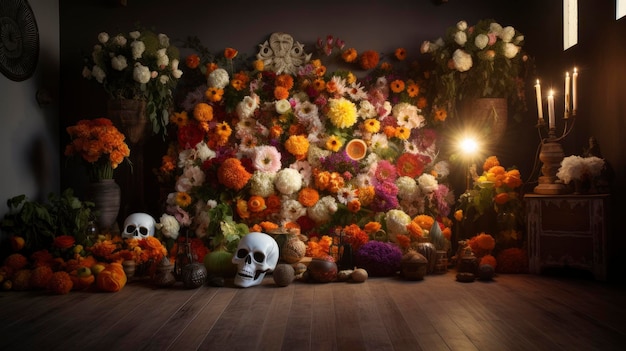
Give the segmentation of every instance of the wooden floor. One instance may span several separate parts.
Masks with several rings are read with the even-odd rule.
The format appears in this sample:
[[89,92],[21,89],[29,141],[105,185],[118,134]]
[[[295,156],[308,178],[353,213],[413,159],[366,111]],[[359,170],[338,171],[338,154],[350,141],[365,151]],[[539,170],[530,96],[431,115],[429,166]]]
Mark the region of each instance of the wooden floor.
[[266,277],[262,285],[244,289],[234,287],[230,281],[222,288],[204,286],[190,291],[177,286],[167,289],[155,289],[146,281],[132,281],[119,293],[75,292],[62,296],[54,296],[41,292],[0,292],[0,350],[317,350],[626,350],[626,289],[588,280],[528,275],[498,275],[493,282],[460,283],[455,281],[454,271],[442,275],[429,275],[422,281],[410,282],[392,278],[371,278],[362,284],[346,283],[312,284],[296,282],[286,287],[276,287],[271,277]]

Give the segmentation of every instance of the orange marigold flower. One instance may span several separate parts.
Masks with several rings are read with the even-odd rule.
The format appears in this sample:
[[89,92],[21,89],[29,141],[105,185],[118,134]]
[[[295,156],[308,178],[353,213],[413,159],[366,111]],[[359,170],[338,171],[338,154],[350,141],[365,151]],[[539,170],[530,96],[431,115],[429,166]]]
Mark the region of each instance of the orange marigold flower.
[[418,215],[411,220],[415,222],[423,229],[426,230],[430,230],[433,225],[434,225],[435,221],[433,217],[428,215],[422,214],[423,215]]
[[420,89],[418,85],[415,83],[411,83],[413,84],[409,84],[407,88],[407,92],[410,97],[416,97],[419,93]]
[[368,187],[359,188],[358,191],[358,197],[361,203],[361,206],[368,206],[373,202],[375,195],[375,188],[372,186],[366,186]]
[[369,222],[364,226],[364,230],[369,233],[373,233],[376,232],[380,230],[382,226],[379,222]]
[[195,119],[201,122],[207,122],[212,120],[213,118],[213,109],[209,104],[200,102],[202,103],[195,104],[197,105],[194,108],[193,114]]
[[206,74],[208,75],[219,67],[216,63],[207,63],[206,66]]
[[224,90],[220,88],[214,87],[209,87],[205,92],[205,96],[209,101],[213,102],[217,102],[221,101],[224,93]]
[[231,189],[237,190],[241,190],[248,182],[252,175],[244,168],[239,159],[235,158],[227,158],[218,169],[218,181],[222,184]]
[[446,239],[450,240],[451,238],[452,231],[450,227],[447,227],[442,230],[442,234]]
[[265,200],[263,197],[256,195],[252,195],[248,201],[247,206],[249,211],[254,213],[262,211],[266,208]]
[[[427,107],[428,106],[428,102],[426,98],[424,97],[419,97],[416,103],[416,105],[419,109],[423,109]],[[445,118],[444,119],[445,121]]]
[[245,85],[249,83],[250,78],[246,72],[245,71],[241,71],[239,72],[234,74],[234,75],[233,79],[237,79],[241,81]]
[[186,111],[181,111],[183,112],[175,112],[170,120],[173,123],[180,127],[187,125],[188,121],[188,115]]
[[484,265],[486,264],[491,266],[494,268],[496,268],[497,264],[497,262],[496,258],[492,255],[489,254],[484,256],[480,259],[480,261],[479,265]]
[[289,132],[288,130],[289,135],[299,135],[306,134],[306,129],[303,125],[299,124],[291,124],[289,127]]
[[280,86],[285,88],[288,90],[292,89],[294,82],[293,78],[291,75],[287,74],[281,74],[277,76],[275,80],[275,84],[276,86]]
[[342,147],[342,144],[338,137],[334,135],[331,135],[327,140],[325,144],[326,148],[327,149],[331,151],[336,152]]
[[187,55],[185,62],[187,67],[191,69],[194,69],[198,67],[200,62],[200,57],[196,54],[192,54],[188,56]]
[[222,137],[228,138],[232,133],[232,129],[227,122],[224,121],[216,125],[215,130],[216,134]]
[[318,202],[319,198],[319,194],[317,190],[313,188],[308,187],[304,187],[299,191],[298,196],[298,201],[302,206],[306,207],[310,207],[314,205]]
[[275,213],[279,211],[281,207],[281,203],[282,203],[281,199],[278,195],[274,194],[273,194],[269,196],[268,196],[266,200],[267,211],[271,213]]
[[191,196],[186,192],[177,192],[176,194],[175,201],[178,206],[183,207],[183,208],[188,206],[191,204],[192,200]]
[[405,48],[397,48],[394,52],[394,54],[395,58],[401,61],[405,60],[407,55],[406,50]]
[[392,91],[392,92],[397,93],[404,91],[405,87],[405,82],[399,79],[396,79],[390,83],[390,87]]
[[462,221],[464,214],[463,215],[463,210],[460,209],[456,211],[455,210],[454,217],[458,222]]
[[495,247],[495,239],[490,235],[483,232],[471,238],[468,242],[468,244],[472,250],[474,254],[478,257],[482,257],[486,255],[491,253],[491,252]]
[[235,90],[240,91],[244,89],[245,87],[245,85],[243,81],[239,79],[232,79],[230,82],[230,84]]
[[360,66],[361,68],[366,70],[375,68],[378,65],[379,61],[379,55],[377,51],[372,50],[368,50],[368,51],[363,52],[361,56],[360,57]]
[[286,150],[297,158],[305,156],[307,154],[309,147],[309,142],[307,138],[302,135],[291,135],[285,142],[285,146]]
[[253,63],[253,68],[257,71],[263,71],[264,69],[264,64],[263,60],[255,60]]
[[402,234],[397,234],[396,237],[397,242],[400,247],[405,250],[409,248],[411,243],[411,239],[406,235]]
[[357,51],[353,48],[350,48],[342,52],[341,56],[344,61],[348,63],[354,62],[356,59],[358,55]]
[[414,221],[411,221],[406,227],[411,236],[417,239],[418,239],[422,238],[423,234],[423,230],[419,225],[419,224]]
[[325,75],[327,70],[326,66],[320,66],[315,68],[315,72],[316,76],[321,77]]
[[268,221],[261,221],[263,222],[259,223],[263,230],[267,232],[274,230],[279,228],[279,227],[276,223]]
[[326,89],[326,83],[323,79],[319,78],[313,81],[313,87],[317,92],[322,91]]
[[506,186],[512,189],[514,189],[522,185],[521,175],[518,169],[513,169],[506,172],[503,182]]
[[314,175],[314,181],[317,188],[321,190],[325,190],[329,187],[330,183],[331,176],[330,172],[326,171],[322,171]]
[[392,65],[388,62],[384,62],[380,64],[380,69],[384,71],[391,71],[392,67]]
[[348,210],[353,213],[356,213],[360,211],[361,207],[361,203],[358,199],[354,199],[350,201],[349,201],[347,205]]
[[485,161],[483,165],[483,170],[485,171],[489,171],[492,167],[496,166],[500,166],[500,164],[498,158],[495,156],[489,156]]
[[62,271],[54,272],[48,283],[48,288],[52,293],[60,295],[68,294],[71,290],[73,286],[73,283],[70,276],[68,272]]
[[274,96],[276,100],[280,100],[287,99],[289,96],[289,91],[287,88],[280,86],[278,86],[274,88]]
[[279,125],[274,125],[270,128],[269,132],[270,138],[275,139],[279,137],[283,134],[283,130],[281,126]]
[[71,247],[75,244],[75,240],[76,241],[74,237],[70,235],[62,235],[54,238],[53,245],[56,248],[63,249],[67,249]]
[[228,47],[224,50],[224,54],[225,58],[230,60],[231,59],[235,58],[237,56],[238,52],[236,49]]
[[383,129],[384,134],[389,138],[395,136],[395,132],[396,128],[392,126],[388,125],[383,128]]
[[438,121],[445,121],[447,117],[447,110],[446,112],[445,108],[437,108],[435,111],[434,115],[434,119]]
[[494,202],[499,205],[502,205],[509,201],[510,198],[508,193],[506,192],[503,192],[496,194],[494,198]]
[[15,253],[10,255],[5,258],[4,265],[11,269],[16,271],[25,267],[28,263],[28,259],[23,255],[19,253]]

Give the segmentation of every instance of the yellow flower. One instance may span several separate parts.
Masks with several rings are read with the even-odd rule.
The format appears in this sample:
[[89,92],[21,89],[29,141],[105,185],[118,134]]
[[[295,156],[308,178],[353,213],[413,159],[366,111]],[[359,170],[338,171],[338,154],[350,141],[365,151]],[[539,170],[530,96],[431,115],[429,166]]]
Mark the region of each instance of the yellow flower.
[[307,138],[302,135],[292,135],[285,141],[285,147],[287,150],[289,152],[297,158],[304,157],[308,151],[309,147],[309,142]]
[[333,151],[333,152],[337,152],[342,146],[342,142],[334,135],[331,135],[327,140],[325,145],[327,149]]
[[188,122],[188,115],[186,111],[181,111],[183,112],[175,112],[172,119],[170,121],[175,124],[179,127],[185,126]]
[[380,129],[380,123],[378,120],[371,118],[373,119],[367,119],[364,123],[364,127],[367,132],[372,133],[377,133]]
[[329,108],[328,112],[328,116],[330,120],[333,125],[339,128],[346,128],[350,127],[356,123],[358,115],[356,105],[352,102],[344,98],[334,99],[331,98],[328,104]]
[[409,137],[411,133],[411,130],[408,128],[404,127],[400,126],[402,127],[397,127],[395,130],[395,137],[402,140],[407,140]]
[[205,97],[209,100],[213,102],[217,102],[221,101],[222,98],[224,93],[224,90],[220,88],[214,87],[209,87],[205,92]]
[[264,64],[263,60],[256,60],[253,62],[253,66],[255,70],[259,71],[263,71],[264,69]]
[[209,105],[206,103],[198,103],[195,107],[193,113],[195,119],[201,122],[207,122],[212,120],[213,118],[213,108]]
[[231,135],[232,131],[231,127],[229,126],[227,122],[223,122],[216,125],[216,132],[220,137],[224,137],[228,138]]
[[175,200],[177,205],[183,208],[188,206],[190,205],[192,200],[190,195],[186,192],[178,192],[177,191]]
[[463,215],[463,210],[459,210],[461,209],[457,210],[454,214],[454,218],[458,221],[462,221],[464,214]]

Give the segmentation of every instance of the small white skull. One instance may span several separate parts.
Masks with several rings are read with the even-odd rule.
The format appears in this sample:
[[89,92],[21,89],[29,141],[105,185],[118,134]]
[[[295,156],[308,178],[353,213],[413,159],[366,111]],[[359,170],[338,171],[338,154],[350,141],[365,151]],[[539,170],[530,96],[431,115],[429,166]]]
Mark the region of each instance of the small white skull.
[[274,270],[278,262],[279,256],[279,248],[277,242],[270,236],[266,234],[258,232],[253,232],[244,236],[240,241],[235,254],[231,262],[238,266],[238,271],[234,280],[234,284],[241,287],[248,287],[260,284],[266,273]]
[[124,238],[129,238],[144,239],[149,236],[154,236],[155,232],[155,228],[156,222],[154,218],[150,215],[145,213],[133,213],[126,218],[124,224],[124,229],[121,235]]

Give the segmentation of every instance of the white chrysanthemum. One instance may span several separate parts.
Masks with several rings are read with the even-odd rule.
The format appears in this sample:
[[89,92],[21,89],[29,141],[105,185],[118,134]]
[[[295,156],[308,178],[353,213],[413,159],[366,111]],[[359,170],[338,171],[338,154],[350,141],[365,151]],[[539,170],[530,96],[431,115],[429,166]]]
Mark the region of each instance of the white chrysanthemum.
[[377,114],[376,110],[374,106],[370,101],[366,100],[362,100],[359,102],[359,106],[358,113],[361,118],[366,119],[373,118],[377,116]]
[[257,99],[251,96],[245,96],[242,101],[237,104],[236,111],[239,118],[248,118],[252,116],[259,105]]
[[177,179],[175,187],[176,191],[181,192],[189,192],[193,187],[200,186],[204,184],[205,178],[205,174],[203,170],[199,167],[195,166],[189,166],[184,169],[182,175]]
[[252,158],[252,162],[255,169],[262,172],[277,172],[282,168],[281,159],[281,153],[274,146],[268,145],[263,145],[255,147],[254,152]]
[[512,41],[512,40],[515,35],[515,29],[511,26],[506,26],[508,27],[504,27],[500,33],[500,37],[502,40],[502,41],[507,43]]
[[229,81],[229,77],[228,73],[225,69],[219,68],[217,68],[209,74],[207,82],[209,86],[209,87],[213,87],[217,88],[222,89],[228,85]]
[[402,176],[397,178],[395,182],[398,189],[398,196],[402,199],[406,200],[411,201],[416,198],[419,194],[419,188],[416,181],[412,178],[407,176]]
[[479,49],[481,50],[485,48],[489,42],[489,38],[487,35],[483,34],[478,34],[475,39],[474,42],[475,46]]
[[165,34],[158,34],[159,45],[166,48],[170,46],[170,41],[169,37]]
[[520,48],[517,46],[511,43],[505,43],[504,46],[504,56],[510,59],[515,57],[519,52]]
[[347,93],[350,98],[354,101],[361,101],[367,98],[367,93],[366,93],[364,88],[361,84],[360,82],[353,82],[347,89]]
[[309,124],[311,120],[319,119],[318,108],[315,104],[309,101],[304,101],[296,106],[295,111],[294,111],[297,118],[302,121],[306,122],[306,124]]
[[118,35],[113,38],[113,44],[118,46],[123,47],[126,45],[127,41],[127,39],[122,35]]
[[330,81],[326,84],[331,85],[336,87],[336,94],[342,96],[346,93],[347,90],[345,78],[335,75],[333,75],[330,80]]
[[157,66],[161,67],[165,67],[169,65],[169,58],[166,53],[166,49],[162,48],[164,49],[159,49],[156,54],[157,56]]
[[281,202],[281,209],[280,213],[281,215],[281,219],[286,222],[295,222],[299,218],[303,216],[307,213],[307,209],[295,199],[289,199]]
[[460,20],[462,21],[457,22],[456,27],[459,31],[465,31],[468,27],[468,25],[466,21],[464,20]]
[[142,41],[136,41],[132,42],[130,46],[131,46],[132,56],[134,60],[136,60],[142,57],[142,56],[145,51],[145,43]]
[[354,181],[355,185],[359,188],[363,188],[371,186],[373,186],[372,178],[369,174],[363,173],[359,173],[361,174],[358,174]]
[[420,110],[415,106],[409,103],[401,102],[403,103],[396,104],[392,109],[392,114],[396,119],[398,125],[411,129],[420,128],[426,124],[425,117],[419,114]]
[[200,141],[195,147],[194,158],[200,160],[202,163],[207,160],[216,157],[216,152],[209,148],[209,146],[204,141]]
[[409,140],[404,140],[403,143],[404,148],[403,149],[405,153],[415,154],[419,154],[420,152],[418,145],[413,142]]
[[102,44],[106,44],[110,38],[108,33],[104,32],[102,32],[98,34],[98,41]]
[[275,101],[275,107],[276,111],[278,114],[282,114],[286,113],[291,109],[291,105],[288,100],[284,99],[279,100]]
[[139,38],[141,35],[142,34],[138,31],[131,31],[133,32],[129,32],[129,37],[135,40]]
[[150,81],[151,75],[150,69],[146,66],[141,65],[140,63],[136,63],[133,72],[133,79],[138,82],[142,84],[148,83]]
[[104,83],[103,82],[106,76],[106,74],[98,65],[94,66],[91,72],[92,76],[100,83]]
[[174,239],[177,239],[180,229],[180,225],[174,216],[167,214],[163,214],[160,218],[160,222],[156,224],[156,228],[166,237]]
[[357,191],[357,190],[350,187],[350,186],[347,186],[340,188],[337,193],[337,199],[341,204],[346,205],[351,201],[358,198]]
[[308,217],[318,224],[326,223],[332,219],[333,214],[337,211],[338,207],[337,203],[334,197],[328,195],[321,198],[317,203],[310,207],[306,211]]
[[260,196],[265,198],[275,193],[274,182],[276,177],[276,173],[255,171],[249,181],[250,187],[250,194],[253,195]]
[[410,216],[402,210],[397,209],[393,209],[388,211],[385,215],[385,222],[387,230],[387,233],[392,241],[396,242],[396,235],[406,234],[408,231],[407,226],[412,220]]
[[464,51],[460,49],[457,49],[453,54],[453,60],[455,68],[460,72],[464,72],[469,70],[472,67],[473,63],[471,55]]
[[438,183],[435,177],[430,174],[426,173],[424,173],[418,177],[417,182],[420,188],[424,194],[429,194],[436,190],[438,186]]
[[383,133],[376,133],[372,135],[372,136],[369,147],[370,150],[375,150],[383,148],[383,149],[388,147],[389,143],[387,136]]
[[274,184],[277,190],[282,194],[286,195],[290,195],[300,190],[302,186],[302,177],[298,171],[294,169],[290,168],[285,168],[280,170],[277,174],[275,179]]
[[454,40],[458,45],[463,47],[467,41],[467,34],[463,31],[457,31],[454,35]]
[[328,150],[323,149],[314,144],[311,144],[308,150],[307,155],[307,159],[310,165],[314,168],[320,166],[320,159],[329,156],[332,152]]

